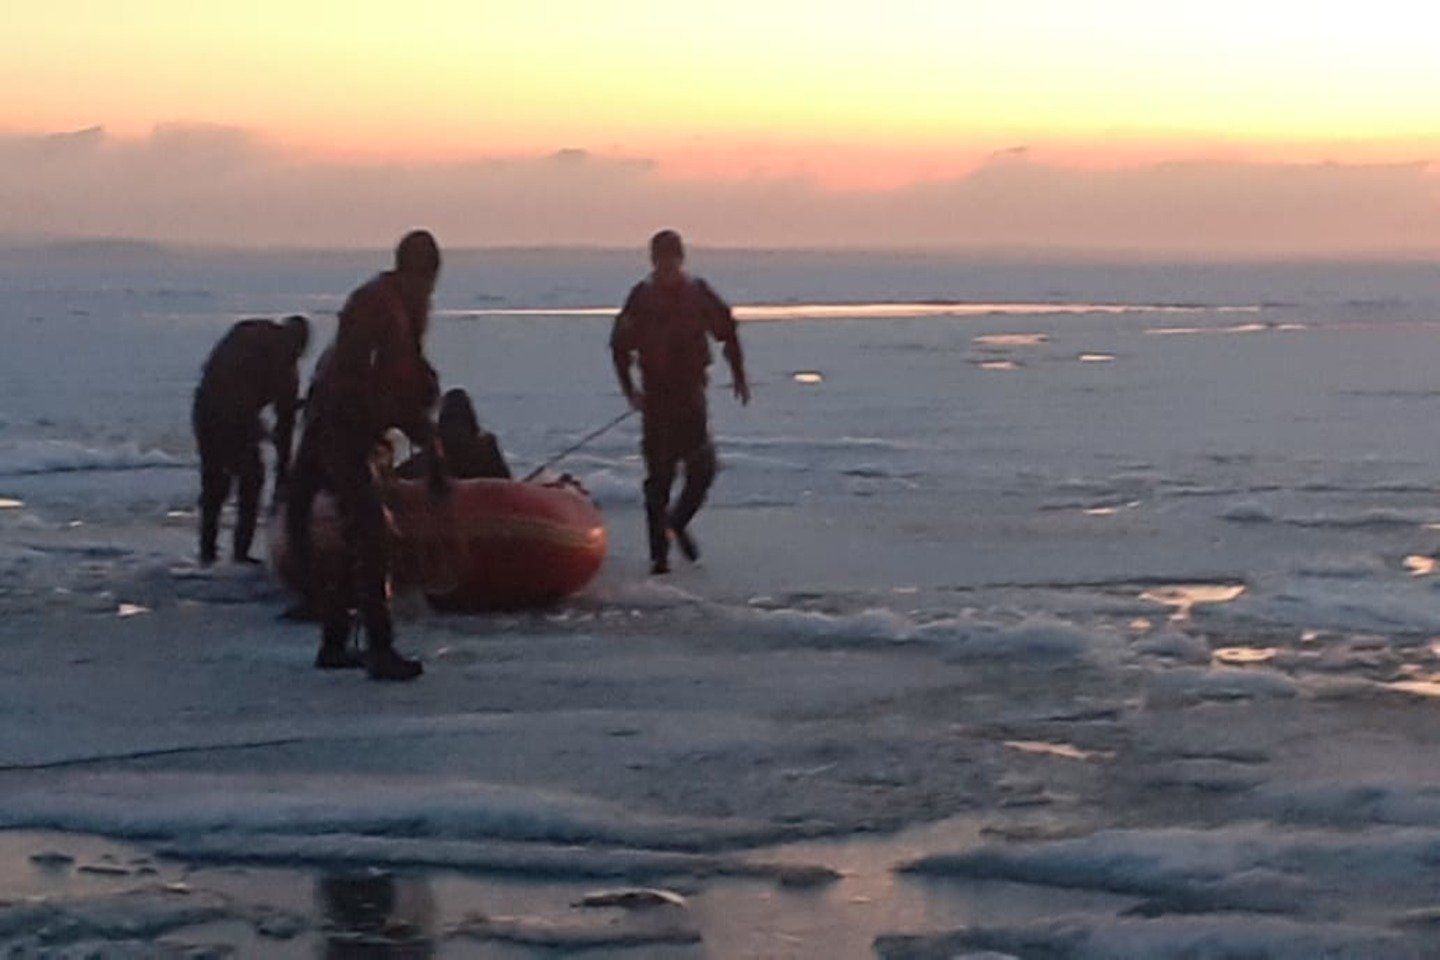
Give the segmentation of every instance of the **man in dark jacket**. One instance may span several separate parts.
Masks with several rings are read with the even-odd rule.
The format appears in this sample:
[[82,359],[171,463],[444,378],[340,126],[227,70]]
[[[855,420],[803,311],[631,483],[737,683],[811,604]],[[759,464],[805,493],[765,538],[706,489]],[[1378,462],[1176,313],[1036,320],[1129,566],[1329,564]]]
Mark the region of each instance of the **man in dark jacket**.
[[[651,274],[632,288],[613,328],[610,345],[615,370],[621,389],[631,406],[642,413],[642,448],[647,472],[644,487],[652,575],[668,573],[668,540],[672,534],[685,557],[694,561],[700,552],[687,527],[704,501],[716,471],[716,455],[709,433],[706,393],[711,356],[709,337],[720,342],[732,375],[732,390],[742,404],[749,404],[750,394],[737,327],[730,308],[704,280],[690,276],[684,269],[684,244],[675,230],[657,232],[650,242]],[[680,465],[685,469],[685,483],[672,511],[669,498]],[[638,356],[642,387],[634,386],[632,367]]]
[[266,434],[260,415],[265,406],[273,406],[275,423],[270,435],[275,447],[275,496],[282,497],[289,469],[298,390],[297,363],[308,345],[309,329],[306,318],[293,315],[281,323],[260,319],[245,320],[233,326],[210,353],[194,396],[192,419],[201,464],[200,530],[200,562],[210,564],[216,559],[219,516],[233,482],[238,481],[238,509],[232,548],[236,562],[259,563],[250,553],[256,527],[258,506],[264,479],[260,445]]
[[[434,451],[434,433],[429,416],[438,394],[437,376],[422,351],[431,298],[440,267],[440,253],[433,237],[427,231],[414,231],[403,238],[396,250],[395,269],[380,274],[353,292],[340,313],[336,338],[312,388],[287,517],[287,535],[298,571],[310,572],[310,508],[317,490],[328,490],[338,501],[344,531],[345,557],[342,566],[317,587],[323,626],[316,666],[324,670],[364,666],[373,680],[410,680],[423,673],[420,662],[397,654],[388,599],[387,525],[379,485],[372,469],[372,454],[390,427],[402,429],[420,448]],[[363,661],[348,648],[356,608],[368,639]],[[439,496],[447,489],[440,455],[432,452],[431,490]]]

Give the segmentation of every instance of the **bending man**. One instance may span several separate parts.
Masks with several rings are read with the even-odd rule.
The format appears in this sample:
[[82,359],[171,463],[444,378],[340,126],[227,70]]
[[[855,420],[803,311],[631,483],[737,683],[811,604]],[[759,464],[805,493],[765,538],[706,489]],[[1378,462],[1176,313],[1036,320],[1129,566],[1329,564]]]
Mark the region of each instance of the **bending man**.
[[283,497],[290,460],[298,390],[297,363],[308,345],[309,325],[303,316],[290,316],[281,324],[261,319],[244,320],[233,326],[210,353],[194,396],[192,421],[201,463],[200,532],[200,561],[208,565],[216,560],[219,515],[233,482],[238,481],[238,514],[234,530],[233,553],[236,562],[259,563],[250,553],[264,477],[260,445],[266,434],[259,414],[273,404],[275,423],[271,437],[275,447],[275,498]]

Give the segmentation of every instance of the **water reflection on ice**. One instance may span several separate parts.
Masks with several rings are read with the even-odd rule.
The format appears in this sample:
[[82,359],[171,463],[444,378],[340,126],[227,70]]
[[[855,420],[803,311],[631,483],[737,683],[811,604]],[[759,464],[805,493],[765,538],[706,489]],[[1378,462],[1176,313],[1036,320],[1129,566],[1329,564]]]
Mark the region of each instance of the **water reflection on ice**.
[[1398,681],[1383,685],[1389,689],[1414,695],[1431,698],[1440,698],[1440,679],[1432,678],[1428,679],[1417,679]]
[[1128,510],[1137,508],[1141,505],[1141,501],[1136,500],[1116,505],[1107,505],[1084,508],[1083,513],[1089,516],[1112,516],[1118,513],[1122,510]]
[[1113,753],[1105,751],[1086,750],[1065,742],[1030,741],[1022,740],[1006,740],[1004,746],[1026,753],[1051,756],[1081,761],[1114,757]]
[[1264,663],[1274,660],[1278,653],[1278,649],[1273,647],[1259,647],[1234,646],[1215,649],[1212,653],[1213,658],[1216,662],[1227,665],[1237,666]]
[[1407,556],[1403,561],[1406,568],[1414,576],[1418,577],[1430,575],[1436,571],[1437,563],[1435,558],[1418,554]]
[[1221,334],[1247,334],[1264,332],[1275,328],[1265,323],[1248,323],[1217,327],[1160,327],[1147,329],[1144,333],[1156,335],[1198,335]]
[[[984,316],[1032,316],[1062,314],[1128,315],[1137,313],[1184,314],[1214,313],[1233,314],[1254,314],[1263,311],[1260,305],[1221,306],[1139,303],[1044,302],[866,302],[738,304],[732,308],[737,319],[748,322],[807,320],[911,319]],[[461,320],[494,317],[611,317],[620,309],[616,306],[582,307],[558,306],[536,307],[505,306],[464,309],[438,309],[435,316]]]
[[1212,584],[1174,584],[1149,588],[1141,593],[1141,599],[1175,608],[1171,619],[1177,621],[1187,620],[1196,605],[1228,603],[1234,601],[1247,590],[1243,584]]
[[974,343],[989,346],[1031,346],[1038,345],[1048,342],[1049,336],[1039,333],[1018,333],[1014,334],[985,334],[974,337]]

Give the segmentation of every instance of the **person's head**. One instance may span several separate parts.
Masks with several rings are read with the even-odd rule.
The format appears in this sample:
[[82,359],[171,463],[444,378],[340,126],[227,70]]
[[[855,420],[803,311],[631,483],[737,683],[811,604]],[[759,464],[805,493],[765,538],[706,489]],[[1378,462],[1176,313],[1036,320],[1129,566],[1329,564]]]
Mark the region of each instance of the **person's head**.
[[432,292],[441,267],[441,257],[437,242],[428,230],[413,230],[402,238],[395,250],[395,273],[407,288],[416,292],[423,291],[427,296]]
[[308,346],[310,334],[309,322],[306,317],[299,315],[292,315],[285,318],[282,324],[282,328],[291,347],[293,355],[297,359],[304,354]]
[[437,428],[443,444],[454,447],[454,440],[473,436],[479,433],[479,421],[470,398],[465,389],[455,388],[445,392],[441,402],[437,420]]
[[658,231],[650,240],[650,259],[657,277],[663,279],[675,277],[679,275],[683,266],[685,257],[683,242],[679,233],[671,229]]

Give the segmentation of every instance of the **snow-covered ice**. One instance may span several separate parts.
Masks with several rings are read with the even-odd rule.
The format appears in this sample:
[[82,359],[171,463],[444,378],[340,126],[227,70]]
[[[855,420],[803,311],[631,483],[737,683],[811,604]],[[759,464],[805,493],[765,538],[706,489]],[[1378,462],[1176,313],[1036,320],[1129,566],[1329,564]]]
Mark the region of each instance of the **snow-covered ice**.
[[[1429,560],[1440,546],[1440,390],[1434,370],[1440,276],[1425,264],[1081,265],[938,256],[696,251],[695,266],[742,306],[756,402],[741,409],[718,374],[711,402],[724,470],[697,528],[705,559],[660,581],[645,578],[637,424],[631,420],[559,466],[584,481],[608,515],[613,554],[595,586],[557,609],[522,615],[445,617],[401,597],[400,644],[427,659],[424,679],[398,689],[310,670],[315,628],[275,620],[287,597],[263,571],[193,564],[195,474],[188,405],[201,360],[228,323],[245,316],[310,312],[323,340],[343,295],[384,260],[364,253],[181,252],[100,245],[0,251],[0,828],[0,946],[36,954],[123,956],[230,945],[255,956],[312,956],[326,936],[379,936],[326,919],[336,877],[380,883],[394,904],[389,947],[425,941],[442,957],[585,946],[639,956],[1418,957],[1440,953],[1433,892],[1440,877],[1440,583]],[[430,346],[446,385],[464,385],[518,467],[532,468],[620,410],[605,348],[610,308],[644,267],[639,255],[605,251],[458,251],[447,259]],[[659,886],[683,896],[654,917],[575,904],[616,883]]]

